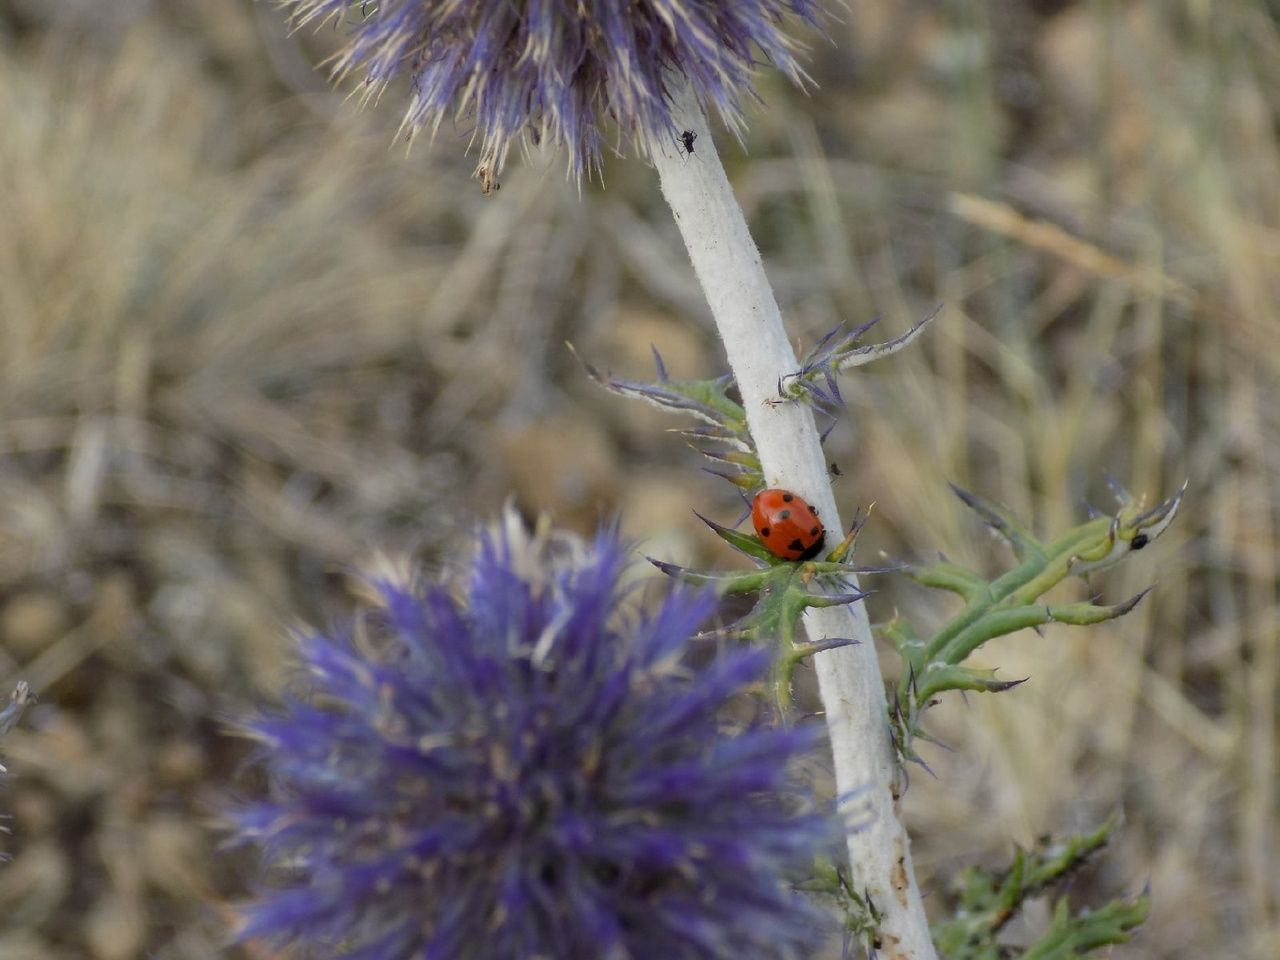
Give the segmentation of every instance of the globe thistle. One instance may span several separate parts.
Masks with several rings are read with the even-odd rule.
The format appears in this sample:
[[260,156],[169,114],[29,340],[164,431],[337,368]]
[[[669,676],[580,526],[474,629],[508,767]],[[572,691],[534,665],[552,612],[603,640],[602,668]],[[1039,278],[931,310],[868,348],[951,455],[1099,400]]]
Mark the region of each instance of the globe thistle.
[[713,106],[732,127],[740,123],[742,95],[754,96],[750,77],[760,52],[795,82],[803,79],[795,43],[782,29],[788,14],[815,25],[820,9],[816,0],[454,0],[278,0],[297,25],[335,23],[345,32],[346,42],[330,63],[336,78],[362,73],[369,98],[378,95],[396,78],[408,78],[410,88],[404,126],[411,134],[425,128],[433,132],[451,115],[474,123],[474,137],[480,142],[480,171],[495,176],[505,163],[512,143],[523,134],[532,142],[567,146],[572,173],[599,168],[605,118],[617,123],[624,135],[673,139],[679,135],[670,115],[672,79],[684,77],[701,104]]
[[793,786],[787,763],[814,745],[814,728],[780,729],[753,722],[733,732],[723,729],[721,707],[768,667],[764,652],[738,649],[695,671],[682,662],[687,641],[714,610],[709,596],[677,591],[648,616],[626,609],[618,583],[627,561],[614,531],[600,534],[590,548],[552,555],[547,542],[534,543],[508,529],[482,537],[466,582],[458,590],[375,582],[381,604],[347,636],[310,635],[302,641],[309,682],[278,713],[248,722],[272,784],[271,799],[235,813],[241,839],[260,844],[275,880],[245,912],[242,936],[286,942],[313,957],[590,960],[795,957],[812,944],[824,918],[786,880],[809,865],[828,837],[827,821]]

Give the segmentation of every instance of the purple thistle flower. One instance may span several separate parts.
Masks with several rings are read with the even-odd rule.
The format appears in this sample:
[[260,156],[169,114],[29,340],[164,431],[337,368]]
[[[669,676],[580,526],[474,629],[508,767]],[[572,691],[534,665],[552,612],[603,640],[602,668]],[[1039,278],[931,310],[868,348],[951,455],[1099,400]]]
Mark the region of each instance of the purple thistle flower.
[[669,113],[672,76],[686,77],[700,103],[714,106],[732,128],[741,125],[741,96],[755,96],[750,79],[759,51],[796,83],[804,80],[795,45],[781,27],[789,14],[815,26],[820,12],[817,0],[459,0],[278,0],[297,25],[335,23],[346,32],[346,43],[330,62],[336,78],[363,73],[369,99],[377,96],[394,78],[408,77],[411,87],[403,126],[411,133],[436,130],[449,115],[473,120],[480,145],[480,172],[494,177],[504,165],[512,142],[523,134],[533,142],[568,146],[572,173],[599,169],[605,117],[618,124],[624,136],[648,135],[674,141],[680,136]]
[[482,538],[465,588],[405,588],[388,581],[376,583],[383,605],[349,637],[309,636],[302,642],[311,688],[288,701],[283,713],[247,722],[273,784],[271,800],[235,812],[241,840],[260,843],[277,882],[246,909],[242,936],[293,943],[305,956],[408,960],[698,958],[798,957],[823,931],[826,917],[787,884],[788,875],[803,873],[831,836],[829,818],[818,815],[787,774],[788,762],[815,745],[815,728],[781,729],[754,724],[729,734],[718,716],[726,701],[761,676],[769,661],[763,651],[738,649],[696,671],[681,663],[688,639],[714,610],[711,595],[677,591],[649,616],[625,610],[618,582],[627,562],[614,530],[601,533],[590,550],[557,555],[508,529]]

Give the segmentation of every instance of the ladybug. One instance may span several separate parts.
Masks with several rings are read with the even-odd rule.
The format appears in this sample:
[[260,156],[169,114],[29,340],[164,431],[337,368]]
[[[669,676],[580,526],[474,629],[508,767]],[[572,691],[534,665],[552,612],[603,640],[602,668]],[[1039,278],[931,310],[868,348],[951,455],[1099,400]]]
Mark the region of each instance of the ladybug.
[[783,489],[770,488],[757,493],[752,504],[752,519],[756,532],[770,553],[785,560],[802,561],[814,558],[823,548],[825,531],[816,511],[798,495]]

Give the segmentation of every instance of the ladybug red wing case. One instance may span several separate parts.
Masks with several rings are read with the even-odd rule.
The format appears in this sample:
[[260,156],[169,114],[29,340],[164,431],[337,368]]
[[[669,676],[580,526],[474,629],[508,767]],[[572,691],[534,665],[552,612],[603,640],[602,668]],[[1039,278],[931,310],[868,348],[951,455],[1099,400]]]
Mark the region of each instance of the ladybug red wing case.
[[752,521],[758,536],[772,554],[782,559],[797,561],[812,559],[821,551],[824,541],[825,530],[815,510],[799,496],[787,490],[772,488],[757,493],[752,504]]

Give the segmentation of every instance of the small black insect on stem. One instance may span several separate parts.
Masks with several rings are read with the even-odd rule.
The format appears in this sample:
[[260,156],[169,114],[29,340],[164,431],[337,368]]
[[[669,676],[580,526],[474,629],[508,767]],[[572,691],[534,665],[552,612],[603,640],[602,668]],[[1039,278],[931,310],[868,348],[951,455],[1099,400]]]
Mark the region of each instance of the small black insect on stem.
[[679,140],[688,156],[694,154],[694,144],[698,135],[695,131],[685,130],[679,134]]

